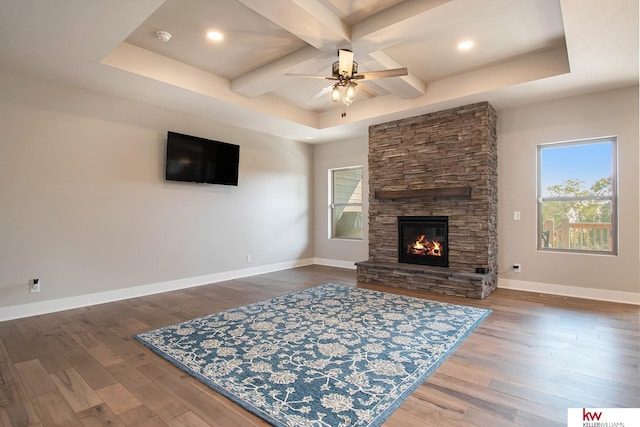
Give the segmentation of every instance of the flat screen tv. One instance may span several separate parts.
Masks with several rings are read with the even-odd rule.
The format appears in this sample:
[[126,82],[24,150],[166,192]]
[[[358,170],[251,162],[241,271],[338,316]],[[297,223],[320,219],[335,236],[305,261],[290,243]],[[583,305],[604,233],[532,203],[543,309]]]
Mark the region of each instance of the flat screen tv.
[[169,131],[167,138],[166,161],[166,171],[165,176],[166,180],[229,185],[238,186],[239,150],[238,145],[182,134]]

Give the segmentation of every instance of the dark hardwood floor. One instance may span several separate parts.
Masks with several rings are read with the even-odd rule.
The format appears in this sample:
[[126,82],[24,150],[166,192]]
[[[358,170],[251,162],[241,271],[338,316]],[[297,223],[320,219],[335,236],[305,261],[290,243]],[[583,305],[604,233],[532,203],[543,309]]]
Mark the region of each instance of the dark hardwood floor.
[[355,282],[355,271],[318,266],[310,266],[183,290],[0,323],[0,426],[222,426],[264,426],[268,424],[236,405],[146,349],[131,338],[132,334],[328,282],[332,282],[493,309],[492,313],[440,367],[387,419],[386,426],[562,426],[567,424],[567,407],[640,407],[640,357],[639,306],[601,302],[497,289],[486,301],[470,300],[396,289]]

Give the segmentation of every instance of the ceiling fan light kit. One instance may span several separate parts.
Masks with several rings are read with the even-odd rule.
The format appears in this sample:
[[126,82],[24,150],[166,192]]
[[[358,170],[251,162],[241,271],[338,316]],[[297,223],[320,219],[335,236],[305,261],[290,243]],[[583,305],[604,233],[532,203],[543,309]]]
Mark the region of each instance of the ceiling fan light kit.
[[333,85],[333,89],[331,91],[331,98],[333,102],[337,102],[340,100],[341,96],[341,93],[338,84],[334,84],[336,85]]
[[[341,100],[346,106],[350,105],[353,101],[355,97],[356,91],[355,91],[357,84],[354,82],[350,82],[348,78],[333,85],[331,92],[331,98],[333,102],[337,102]],[[341,92],[340,87],[344,87],[344,94]]]
[[[358,66],[357,62],[353,61],[353,52],[345,49],[338,49],[338,60],[332,64],[332,76],[324,76],[293,74],[286,74],[290,76],[294,76],[312,78],[321,78],[337,81],[332,87],[330,94],[331,100],[335,103],[340,101],[347,106],[351,105],[355,97],[357,84],[352,80],[372,80],[382,78],[404,76],[408,75],[408,69],[402,68],[375,71],[364,73],[358,73]],[[343,110],[342,117],[347,115]],[[340,88],[344,88],[343,92]]]
[[352,99],[355,95],[355,91],[356,83],[352,82],[345,87],[345,97],[350,98]]

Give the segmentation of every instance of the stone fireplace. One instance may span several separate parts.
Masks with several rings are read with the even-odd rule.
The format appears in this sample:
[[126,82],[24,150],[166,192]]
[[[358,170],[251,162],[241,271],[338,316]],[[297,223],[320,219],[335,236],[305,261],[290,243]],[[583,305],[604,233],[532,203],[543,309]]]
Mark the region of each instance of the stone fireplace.
[[[497,158],[496,113],[489,103],[485,102],[372,126],[369,130],[369,260],[356,263],[358,280],[399,287],[473,298],[485,298],[497,285]],[[443,239],[446,261],[430,258],[425,262],[420,248],[409,254],[409,261],[404,257],[408,243],[402,242],[401,221],[406,217],[446,219],[447,236],[442,236],[442,228],[422,233],[409,229],[407,239],[419,239],[424,233],[424,241],[432,250],[438,240]]]

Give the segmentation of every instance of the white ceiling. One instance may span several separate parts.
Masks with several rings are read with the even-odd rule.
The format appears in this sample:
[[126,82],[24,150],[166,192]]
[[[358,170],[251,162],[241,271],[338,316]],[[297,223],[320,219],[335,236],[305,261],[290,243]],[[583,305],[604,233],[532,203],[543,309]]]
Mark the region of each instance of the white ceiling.
[[[0,0],[0,69],[32,75],[129,98],[300,141],[315,143],[364,136],[371,124],[486,100],[499,109],[556,98],[638,84],[638,0],[181,0],[120,0],[98,1],[74,0]],[[330,101],[328,94],[313,97],[332,83],[328,80],[291,77],[286,73],[330,75],[338,47],[352,49],[361,73],[407,66],[409,75],[359,83],[356,99],[341,118],[343,107]],[[210,42],[204,35],[213,28],[225,34],[223,42]],[[474,49],[462,52],[455,47],[464,38],[475,41]],[[154,34],[161,29],[173,35],[168,43],[161,42]]]

